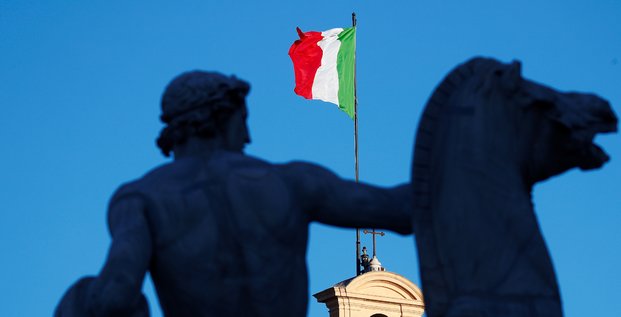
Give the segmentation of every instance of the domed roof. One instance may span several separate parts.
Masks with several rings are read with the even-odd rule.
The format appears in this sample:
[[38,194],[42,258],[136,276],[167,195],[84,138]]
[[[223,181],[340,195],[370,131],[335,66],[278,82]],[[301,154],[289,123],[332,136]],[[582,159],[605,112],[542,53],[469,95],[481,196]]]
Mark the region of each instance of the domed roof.
[[330,310],[337,309],[336,305],[346,302],[348,307],[358,307],[359,312],[368,311],[382,311],[391,310],[391,307],[397,307],[399,311],[403,312],[403,316],[421,316],[424,311],[424,305],[422,291],[413,283],[404,277],[395,273],[383,271],[372,271],[341,282],[323,291],[313,295],[318,301],[326,304]]
[[371,261],[370,260],[370,265],[371,271],[383,271],[381,264],[381,263],[377,257],[375,256],[374,255]]
[[[382,271],[378,271],[376,272],[369,272],[336,284],[333,288],[342,288],[349,293],[377,294],[383,296],[405,299],[409,299],[423,302],[422,291],[413,283],[401,275],[392,272]],[[379,288],[381,291],[377,292]]]

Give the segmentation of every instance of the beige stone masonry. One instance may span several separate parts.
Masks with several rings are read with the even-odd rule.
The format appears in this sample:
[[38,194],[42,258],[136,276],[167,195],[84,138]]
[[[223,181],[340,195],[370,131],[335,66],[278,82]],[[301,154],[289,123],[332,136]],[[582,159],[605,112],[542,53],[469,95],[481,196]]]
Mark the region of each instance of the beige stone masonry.
[[326,304],[330,317],[405,317],[421,317],[424,311],[424,304],[421,290],[414,284],[402,276],[391,272],[382,271],[378,272],[368,272],[339,283],[330,288],[313,295],[320,302]]

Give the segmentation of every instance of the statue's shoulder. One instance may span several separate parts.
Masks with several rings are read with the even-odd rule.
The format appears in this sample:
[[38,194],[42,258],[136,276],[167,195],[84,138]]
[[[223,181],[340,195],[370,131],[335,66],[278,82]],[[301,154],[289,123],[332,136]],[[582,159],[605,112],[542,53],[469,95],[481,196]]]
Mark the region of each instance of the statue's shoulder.
[[239,168],[248,167],[252,167],[256,168],[267,169],[271,168],[275,165],[263,159],[250,155],[240,153],[232,152],[227,152],[223,151],[215,157],[215,161],[220,162],[224,162],[235,169]]
[[121,185],[114,194],[111,203],[128,196],[159,197],[162,192],[171,191],[177,191],[193,182],[202,182],[210,178],[219,178],[223,181],[238,178],[258,181],[277,178],[287,181],[293,178],[315,173],[322,169],[318,166],[311,163],[296,161],[285,163],[275,164],[254,156],[231,152],[221,152],[208,159],[197,157],[186,158],[173,161],[156,167],[138,178]]
[[292,161],[287,163],[277,164],[276,167],[281,175],[286,178],[295,182],[305,182],[329,178],[332,178],[336,175],[328,169],[320,165],[304,161]]
[[111,204],[129,196],[147,196],[157,190],[173,185],[174,181],[172,183],[171,180],[186,179],[192,175],[192,171],[196,172],[196,166],[199,164],[193,160],[180,160],[166,163],[158,166],[146,172],[146,173],[139,177],[121,184],[114,193],[110,202]]
[[230,167],[229,172],[233,175],[251,177],[261,177],[268,174],[272,176],[277,176],[282,179],[288,181],[294,181],[301,178],[304,179],[323,176],[324,173],[331,174],[328,170],[319,165],[303,161],[293,161],[281,163],[272,163],[256,157],[245,155],[238,155],[226,161]]
[[113,196],[113,200],[129,195],[149,195],[163,191],[170,190],[176,190],[187,185],[194,181],[201,181],[204,179],[213,177],[217,174],[224,175],[251,176],[262,175],[274,170],[275,165],[256,157],[238,153],[221,151],[212,157],[204,158],[199,156],[180,159],[169,162],[158,166],[150,170],[140,177],[122,184],[117,190]]
[[259,178],[271,174],[277,173],[277,165],[253,156],[239,153],[226,153],[214,160],[212,167],[213,170],[220,172],[224,171],[227,175],[227,177]]
[[131,181],[121,184],[116,190],[112,196],[109,203],[110,207],[118,202],[128,198],[137,197],[145,197],[145,192],[140,184],[140,179],[135,180]]

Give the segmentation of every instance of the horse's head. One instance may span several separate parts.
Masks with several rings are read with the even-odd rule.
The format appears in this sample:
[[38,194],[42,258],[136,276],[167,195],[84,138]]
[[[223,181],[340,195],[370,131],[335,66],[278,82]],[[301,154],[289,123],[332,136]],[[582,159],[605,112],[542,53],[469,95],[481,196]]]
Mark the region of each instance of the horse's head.
[[[556,281],[546,248],[539,233],[530,195],[534,183],[576,167],[586,170],[600,167],[610,158],[592,141],[597,133],[616,131],[617,119],[607,102],[593,94],[563,93],[522,78],[519,62],[504,64],[492,59],[475,58],[459,66],[449,73],[435,90],[425,108],[418,127],[412,165],[413,217],[427,312],[431,315],[459,315],[459,298],[473,294],[492,297],[509,292],[516,294],[556,294]],[[527,280],[536,283],[520,283]]]
[[563,93],[521,77],[521,64],[516,61],[510,64],[505,64],[489,59],[476,58],[467,63],[477,73],[476,68],[483,71],[477,86],[486,98],[495,104],[502,103],[509,106],[505,111],[510,111],[515,118],[512,122],[516,140],[512,141],[518,148],[521,162],[528,182],[532,184],[563,172],[574,167],[587,170],[601,167],[610,158],[593,140],[596,134],[617,131],[617,118],[606,100],[592,94],[571,92]]

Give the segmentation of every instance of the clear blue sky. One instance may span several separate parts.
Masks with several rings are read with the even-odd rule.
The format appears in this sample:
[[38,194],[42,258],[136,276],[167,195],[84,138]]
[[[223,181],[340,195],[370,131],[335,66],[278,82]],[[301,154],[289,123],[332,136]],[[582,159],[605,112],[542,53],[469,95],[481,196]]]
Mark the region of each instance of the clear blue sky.
[[[475,55],[492,56],[504,61],[521,59],[525,76],[560,89],[594,92],[609,100],[621,115],[621,2],[614,0],[586,1],[333,1],[185,1],[102,1],[4,0],[0,2],[0,134],[2,141],[0,197],[0,316],[49,316],[65,289],[82,275],[98,273],[110,243],[105,222],[106,203],[117,186],[166,161],[153,142],[162,126],[158,119],[160,94],[169,80],[182,71],[193,69],[216,70],[244,78],[252,83],[249,125],[254,140],[247,153],[277,162],[299,159],[320,163],[344,177],[353,178],[353,121],[329,103],[305,100],[293,94],[294,78],[287,50],[296,37],[295,27],[318,31],[350,25],[351,11],[358,13],[358,78],[360,129],[360,179],[383,186],[408,181],[413,139],[421,109],[437,83],[453,66]],[[621,311],[621,233],[621,142],[617,134],[597,138],[613,159],[604,169],[586,173],[575,170],[536,186],[534,194],[536,210],[558,274],[566,316],[615,316]],[[354,232],[315,224],[311,226],[308,260],[311,295],[354,274]],[[378,240],[380,259],[388,269],[419,283],[416,255],[412,238],[391,234]],[[327,316],[327,309],[310,298],[309,317]],[[154,316],[161,316],[149,280],[145,285]],[[362,243],[371,246],[368,237]]]

